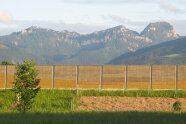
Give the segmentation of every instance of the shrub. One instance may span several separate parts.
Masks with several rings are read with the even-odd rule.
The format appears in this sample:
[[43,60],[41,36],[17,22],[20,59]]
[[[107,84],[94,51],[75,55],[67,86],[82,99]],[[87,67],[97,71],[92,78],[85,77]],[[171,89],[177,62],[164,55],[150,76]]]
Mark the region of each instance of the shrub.
[[33,102],[33,99],[37,94],[40,88],[39,89],[38,85],[40,81],[41,80],[37,79],[36,78],[38,74],[37,70],[34,67],[35,64],[34,61],[27,60],[22,64],[18,63],[16,66],[16,70],[15,77],[16,75],[16,80],[17,81],[13,82],[14,86],[12,90],[14,91],[16,98],[15,107],[21,112],[26,112],[26,110],[30,109],[31,106]]
[[174,111],[180,111],[181,109],[181,102],[180,101],[176,101],[173,105]]

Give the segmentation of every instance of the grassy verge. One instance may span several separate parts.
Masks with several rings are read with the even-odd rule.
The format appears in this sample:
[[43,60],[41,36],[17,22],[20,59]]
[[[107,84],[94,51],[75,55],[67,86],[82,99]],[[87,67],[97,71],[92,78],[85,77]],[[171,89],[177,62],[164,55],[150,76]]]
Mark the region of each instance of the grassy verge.
[[[66,112],[71,111],[71,102],[73,99],[74,107],[76,107],[77,103],[77,97],[75,97],[75,93],[76,94],[74,90],[40,90],[38,94],[34,100],[35,101],[32,107],[29,111],[30,112]],[[11,90],[0,90],[0,112],[18,112],[15,110],[9,110],[10,106],[12,106],[14,102],[14,93],[11,92]]]
[[116,91],[100,90],[101,91],[95,90],[80,90],[79,93],[80,96],[120,96],[137,97],[165,97],[178,98],[182,98],[186,97],[186,90],[177,90],[175,93],[175,90],[125,90],[124,92],[121,90]]
[[[71,105],[72,99],[73,101],[74,109],[78,104],[78,100],[76,96],[76,91],[74,90],[60,90],[54,89],[56,90],[40,90],[36,98],[34,99],[35,101],[32,107],[29,111],[30,112],[50,113],[67,112],[71,111],[72,106]],[[186,91],[182,90],[174,91],[158,91],[148,90],[150,91],[144,90],[138,90],[134,91],[130,90],[126,90],[123,94],[123,91],[108,91],[104,90],[100,91],[96,90],[78,90],[79,96],[124,96],[135,97],[139,96],[144,97],[178,97],[176,98],[186,97]],[[12,90],[0,90],[0,112],[18,112],[15,110],[9,110],[9,109],[13,104],[14,103],[13,98],[14,100],[14,94],[10,91]]]
[[0,116],[0,123],[5,124],[62,124],[60,123],[69,124],[120,124],[124,123],[129,124],[185,124],[186,120],[186,113],[181,113],[183,114],[178,113],[174,113],[152,112],[76,112],[70,113],[72,112],[68,113],[58,113],[54,114],[50,113],[42,113],[44,114],[34,113],[21,114],[13,113],[1,113]]

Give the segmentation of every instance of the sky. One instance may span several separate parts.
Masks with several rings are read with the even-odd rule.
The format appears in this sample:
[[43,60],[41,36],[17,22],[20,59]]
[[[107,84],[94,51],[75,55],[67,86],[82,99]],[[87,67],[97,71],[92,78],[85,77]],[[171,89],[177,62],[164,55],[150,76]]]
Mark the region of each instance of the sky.
[[150,22],[165,21],[171,23],[174,27],[177,33],[181,35],[186,35],[186,0],[0,0],[0,35],[4,35],[19,31],[27,28],[31,26],[38,26],[44,28],[48,28],[59,31],[65,30],[72,31],[80,33],[85,34],[109,28],[120,25],[123,25],[132,30],[138,31],[140,33]]

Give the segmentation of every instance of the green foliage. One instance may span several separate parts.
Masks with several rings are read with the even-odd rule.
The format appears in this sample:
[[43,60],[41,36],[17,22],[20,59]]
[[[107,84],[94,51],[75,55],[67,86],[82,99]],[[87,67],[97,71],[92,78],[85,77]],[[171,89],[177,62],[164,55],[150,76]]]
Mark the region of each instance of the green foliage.
[[11,112],[16,110],[9,110],[9,108],[13,103],[15,99],[14,94],[11,90],[0,90],[0,106],[1,104],[0,108],[0,112]]
[[176,101],[173,105],[174,110],[176,111],[180,111],[181,109],[181,102],[180,101]]
[[7,61],[2,61],[2,65],[13,65],[13,64]]
[[16,71],[15,75],[16,77],[16,81],[12,83],[14,83],[14,88],[12,89],[16,96],[16,102],[18,105],[17,107],[20,112],[26,112],[26,110],[30,109],[31,106],[33,102],[33,99],[37,94],[40,88],[38,87],[40,80],[36,78],[38,74],[37,70],[34,67],[35,63],[33,62],[35,61],[25,60],[23,64],[18,63],[16,66]]

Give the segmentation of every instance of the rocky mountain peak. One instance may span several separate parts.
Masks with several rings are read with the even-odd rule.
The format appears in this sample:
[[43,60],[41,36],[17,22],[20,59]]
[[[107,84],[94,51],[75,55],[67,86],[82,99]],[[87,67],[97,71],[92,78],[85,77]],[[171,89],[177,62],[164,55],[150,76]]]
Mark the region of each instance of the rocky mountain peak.
[[34,33],[38,32],[36,33],[41,32],[48,32],[59,33],[61,32],[50,29],[46,28],[42,28],[38,26],[32,26],[26,29],[22,29],[19,33],[18,31],[17,34],[26,34],[36,32]]
[[31,33],[36,30],[41,29],[39,26],[32,26],[26,29],[23,29],[19,32],[17,32],[23,34],[30,33]]
[[107,30],[120,32],[126,32],[130,30],[128,29],[124,26],[123,25],[119,25],[119,26],[114,27]]
[[114,35],[118,37],[118,36],[127,37],[135,36],[139,36],[139,33],[135,31],[129,29],[122,25],[120,25],[118,26],[104,30],[105,31],[100,31],[105,33],[113,36]]
[[40,27],[38,26],[32,26],[27,29],[40,29]]
[[169,23],[164,21],[160,22],[151,23],[142,31],[140,35],[146,37],[150,38],[152,41],[153,39],[153,41],[158,43],[162,41],[166,41],[178,38],[179,37],[175,30],[174,31],[174,27]]
[[162,22],[151,23],[147,26],[147,30],[150,31],[155,31],[159,29],[160,28],[165,31],[173,30],[174,29],[172,25],[169,23],[164,21],[160,21]]

